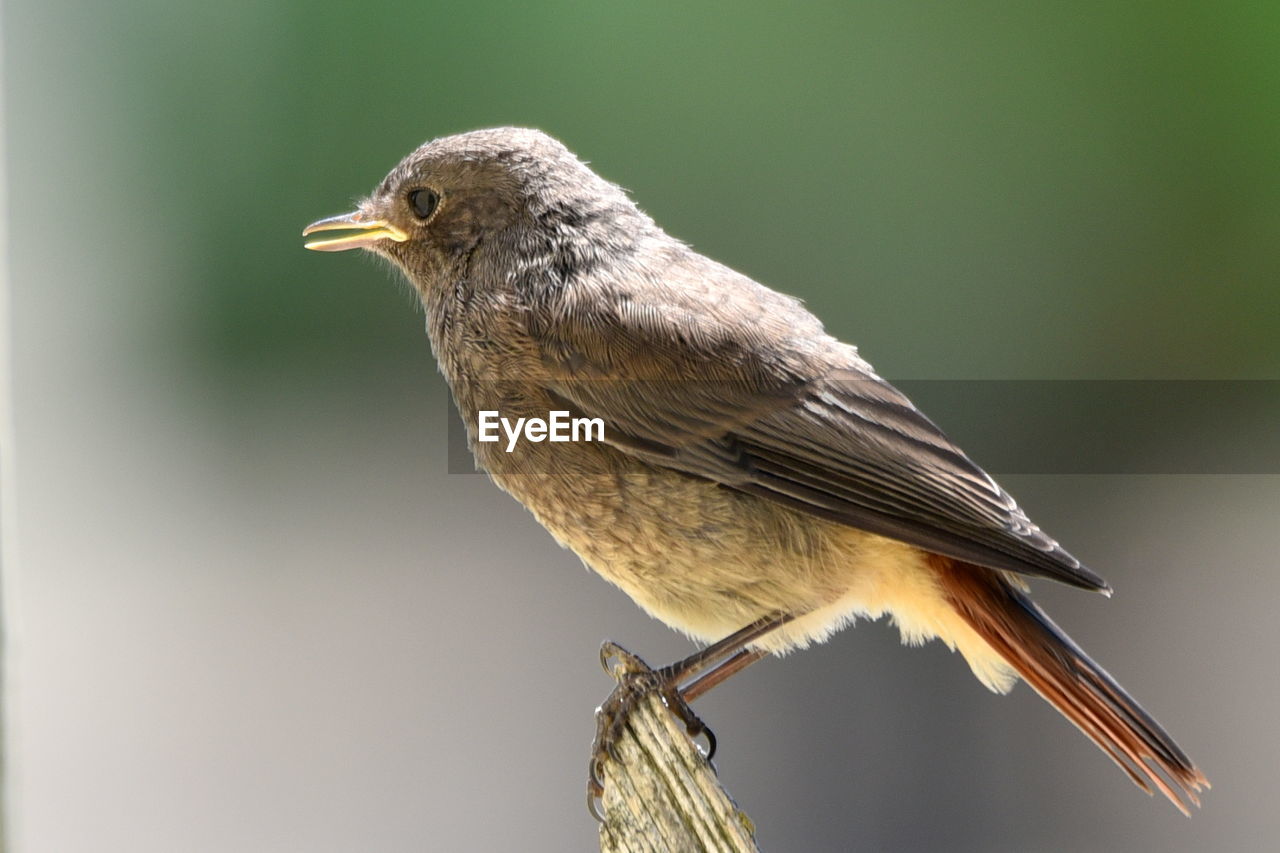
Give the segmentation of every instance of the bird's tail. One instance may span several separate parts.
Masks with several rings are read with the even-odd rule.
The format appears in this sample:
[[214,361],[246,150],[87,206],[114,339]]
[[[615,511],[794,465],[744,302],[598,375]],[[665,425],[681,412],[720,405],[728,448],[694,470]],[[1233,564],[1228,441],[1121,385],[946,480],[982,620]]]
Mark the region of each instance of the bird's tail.
[[1035,690],[1080,729],[1150,795],[1157,789],[1185,814],[1189,814],[1187,803],[1199,805],[1198,793],[1210,783],[1159,724],[1101,667],[1089,658],[1036,604],[1002,577],[1000,573],[949,558],[931,555],[931,562],[939,575],[943,590],[961,617]]

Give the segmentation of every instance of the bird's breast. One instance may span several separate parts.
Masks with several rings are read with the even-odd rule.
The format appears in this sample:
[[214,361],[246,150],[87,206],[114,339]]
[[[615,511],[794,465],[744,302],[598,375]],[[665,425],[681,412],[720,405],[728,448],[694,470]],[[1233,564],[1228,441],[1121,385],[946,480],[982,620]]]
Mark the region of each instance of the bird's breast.
[[[538,441],[509,433],[521,419],[548,419],[556,404],[551,397],[534,392],[461,406],[476,459],[498,485],[522,503],[561,544],[574,552],[592,569],[627,592],[643,608],[666,623],[701,639],[715,639],[772,610],[805,611],[834,601],[849,589],[848,569],[837,552],[841,546],[832,539],[833,526],[695,476],[651,465],[601,441]],[[506,422],[493,429],[489,412],[499,412]],[[482,422],[490,427],[487,434],[500,440],[482,441]]]

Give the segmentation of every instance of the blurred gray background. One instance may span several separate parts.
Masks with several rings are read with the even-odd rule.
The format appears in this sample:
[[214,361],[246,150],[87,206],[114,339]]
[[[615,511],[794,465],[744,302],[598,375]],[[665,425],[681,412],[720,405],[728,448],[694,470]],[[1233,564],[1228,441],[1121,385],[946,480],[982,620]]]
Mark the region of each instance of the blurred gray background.
[[[412,147],[433,136],[495,124],[535,125],[561,138],[677,235],[709,254],[802,299],[892,379],[1280,379],[1280,13],[1273,4],[720,3],[118,2],[8,0],[3,35],[20,566],[9,575],[7,785],[15,851],[569,851],[596,846],[582,794],[593,709],[610,688],[594,657],[607,636],[660,663],[692,649],[579,564],[482,476],[447,473],[449,409],[412,296],[379,263],[304,252],[300,227],[345,208]],[[720,773],[771,851],[1273,850],[1280,829],[1276,675],[1280,481],[1273,466],[1219,476],[1186,464],[1179,447],[1275,435],[1275,402],[1205,411],[1194,398],[1174,414],[1138,424],[1143,465],[1080,473],[1059,461],[1001,478],[1037,521],[1116,585],[1113,601],[1040,584],[1045,606],[1167,725],[1216,784],[1192,821],[1142,794],[1025,686],[996,698],[940,645],[905,650],[885,625],[863,623],[820,648],[761,665],[708,696],[699,708],[721,739]],[[925,406],[962,444],[1071,443],[1073,428],[963,403],[954,415]]]

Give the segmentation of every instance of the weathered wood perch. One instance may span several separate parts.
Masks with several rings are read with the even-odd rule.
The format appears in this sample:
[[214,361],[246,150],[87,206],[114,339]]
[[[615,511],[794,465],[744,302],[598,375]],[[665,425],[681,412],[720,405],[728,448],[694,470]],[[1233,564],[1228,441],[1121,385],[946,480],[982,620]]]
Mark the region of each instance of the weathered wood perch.
[[601,804],[604,818],[599,834],[601,853],[692,853],[711,850],[715,853],[759,853],[753,838],[754,828],[747,816],[739,810],[717,779],[715,771],[657,695],[651,693],[633,707],[616,747],[620,762],[607,759],[604,765],[604,792]]

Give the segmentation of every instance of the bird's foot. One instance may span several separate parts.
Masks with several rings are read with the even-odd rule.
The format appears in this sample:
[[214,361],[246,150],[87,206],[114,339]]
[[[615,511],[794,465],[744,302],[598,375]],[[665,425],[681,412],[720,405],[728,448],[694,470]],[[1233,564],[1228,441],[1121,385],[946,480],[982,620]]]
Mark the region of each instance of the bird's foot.
[[714,735],[691,708],[682,695],[679,686],[681,672],[676,666],[654,670],[640,658],[611,641],[606,641],[600,649],[601,666],[617,681],[615,688],[596,711],[596,733],[592,745],[587,788],[589,812],[599,821],[604,821],[597,804],[604,794],[605,765],[607,761],[620,762],[617,746],[622,736],[629,715],[646,696],[657,693],[667,708],[680,719],[691,739],[704,737],[707,745],[704,754],[709,761],[715,755],[716,743]]

